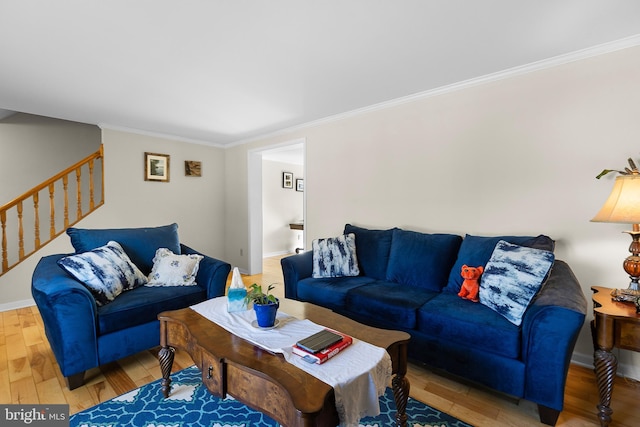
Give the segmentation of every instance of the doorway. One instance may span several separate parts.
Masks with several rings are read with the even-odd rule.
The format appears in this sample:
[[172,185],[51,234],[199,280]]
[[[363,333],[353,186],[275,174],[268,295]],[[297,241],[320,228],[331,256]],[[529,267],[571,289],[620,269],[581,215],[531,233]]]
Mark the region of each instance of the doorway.
[[[263,147],[248,152],[248,187],[249,231],[248,274],[258,274],[262,273],[263,250],[265,238],[264,233],[264,204],[265,192],[264,187],[268,184],[263,182],[263,172],[266,161],[301,165],[303,180],[305,176],[305,139],[301,138],[280,144]],[[304,222],[306,202],[306,191],[302,191],[302,219]],[[296,184],[295,179],[293,183],[294,188],[282,190],[296,192]],[[268,185],[274,185],[271,179]],[[282,223],[283,227],[289,225]],[[302,239],[302,246],[305,240]],[[293,235],[294,231],[290,231]]]

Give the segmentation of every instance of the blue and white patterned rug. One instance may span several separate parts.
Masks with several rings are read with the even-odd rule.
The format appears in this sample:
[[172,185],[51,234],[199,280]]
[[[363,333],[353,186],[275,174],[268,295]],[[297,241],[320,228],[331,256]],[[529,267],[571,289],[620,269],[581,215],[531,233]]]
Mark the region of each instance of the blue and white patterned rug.
[[[194,366],[172,374],[172,391],[168,400],[163,398],[160,389],[160,379],[151,383],[86,410],[70,416],[70,427],[200,427],[275,427],[280,425],[267,416],[253,410],[229,396],[222,400],[210,394],[202,384],[200,371]],[[409,398],[407,406],[408,427],[470,427],[470,425],[413,399]],[[380,399],[381,415],[362,419],[359,424],[363,427],[385,427],[394,425],[395,415],[395,405],[392,392],[388,387],[386,393]]]

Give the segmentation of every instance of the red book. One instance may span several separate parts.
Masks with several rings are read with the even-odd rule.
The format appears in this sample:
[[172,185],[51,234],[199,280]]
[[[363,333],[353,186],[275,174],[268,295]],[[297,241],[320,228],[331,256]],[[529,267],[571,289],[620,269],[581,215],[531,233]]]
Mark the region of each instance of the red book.
[[342,336],[342,340],[318,352],[314,353],[308,351],[298,346],[297,344],[293,345],[293,353],[302,357],[306,361],[310,363],[322,364],[353,343],[352,337],[343,333],[332,330],[330,330]]

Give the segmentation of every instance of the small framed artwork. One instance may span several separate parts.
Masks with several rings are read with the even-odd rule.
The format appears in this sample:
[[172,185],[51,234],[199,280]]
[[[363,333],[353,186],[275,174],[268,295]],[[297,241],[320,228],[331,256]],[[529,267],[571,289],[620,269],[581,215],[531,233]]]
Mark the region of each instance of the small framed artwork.
[[199,161],[185,161],[185,176],[189,176],[200,177],[202,176],[201,167],[201,162]]
[[283,172],[282,177],[282,186],[283,188],[292,189],[293,187],[293,173],[289,172]]
[[304,190],[304,179],[296,179],[296,191],[303,192]]
[[150,181],[169,182],[170,174],[170,155],[145,152],[145,180]]

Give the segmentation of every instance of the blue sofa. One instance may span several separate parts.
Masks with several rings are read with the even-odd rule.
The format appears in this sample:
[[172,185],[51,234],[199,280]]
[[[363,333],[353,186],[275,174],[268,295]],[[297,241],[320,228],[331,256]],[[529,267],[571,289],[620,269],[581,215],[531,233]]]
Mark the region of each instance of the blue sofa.
[[321,305],[362,323],[382,328],[402,330],[410,333],[409,358],[518,398],[529,400],[538,404],[540,419],[544,424],[555,425],[563,405],[566,377],[575,342],[585,319],[587,303],[579,283],[568,265],[560,260],[554,260],[541,283],[541,288],[524,311],[519,324],[515,324],[497,310],[482,303],[483,293],[490,294],[490,288],[483,289],[481,276],[480,303],[475,303],[457,296],[463,280],[460,275],[462,265],[486,266],[493,257],[499,242],[508,242],[508,246],[541,249],[545,255],[554,250],[554,241],[545,236],[508,236],[490,237],[419,233],[400,229],[374,230],[347,224],[343,235],[355,234],[355,250],[359,275],[312,278],[314,267],[313,250],[281,259],[286,297]]
[[162,311],[184,308],[210,298],[224,295],[227,278],[231,266],[227,263],[204,255],[179,242],[176,224],[158,227],[122,229],[88,229],[68,228],[67,233],[77,254],[89,253],[111,241],[118,242],[132,263],[146,276],[152,271],[156,249],[166,248],[176,255],[194,254],[202,256],[197,269],[194,286],[139,286],[121,293],[110,302],[101,305],[87,287],[59,265],[60,260],[72,254],[59,254],[43,257],[36,266],[32,278],[32,294],[43,320],[46,334],[62,373],[66,378],[69,390],[83,385],[85,371],[159,345],[160,330],[157,315]]

